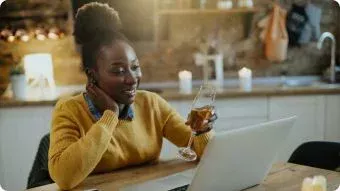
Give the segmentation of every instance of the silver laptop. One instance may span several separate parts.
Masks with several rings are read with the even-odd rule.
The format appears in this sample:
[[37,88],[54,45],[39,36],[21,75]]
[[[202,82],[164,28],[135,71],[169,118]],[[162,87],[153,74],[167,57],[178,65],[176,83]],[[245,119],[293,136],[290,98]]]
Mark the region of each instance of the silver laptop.
[[196,170],[189,170],[162,178],[130,186],[123,189],[125,191],[148,190],[176,190],[176,187],[182,187],[180,190],[184,190],[182,185],[189,184],[188,190],[193,191],[207,190],[222,191],[231,191],[242,190],[256,185],[262,182],[268,173],[280,149],[287,137],[297,117],[287,118],[238,129],[217,133],[207,146]]

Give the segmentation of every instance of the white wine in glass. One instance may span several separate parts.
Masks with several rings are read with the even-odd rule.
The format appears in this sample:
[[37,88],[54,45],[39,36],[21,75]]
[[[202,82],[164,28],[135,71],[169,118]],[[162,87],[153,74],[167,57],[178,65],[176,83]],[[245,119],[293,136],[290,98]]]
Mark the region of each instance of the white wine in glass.
[[180,147],[178,153],[180,158],[187,161],[193,161],[197,159],[197,154],[191,148],[192,143],[194,137],[197,133],[206,131],[208,127],[206,121],[207,121],[212,117],[214,108],[213,104],[215,100],[216,91],[215,88],[209,85],[202,85],[199,90],[192,104],[190,113],[188,117],[187,124],[189,124],[192,130],[191,136],[188,143],[187,147]]

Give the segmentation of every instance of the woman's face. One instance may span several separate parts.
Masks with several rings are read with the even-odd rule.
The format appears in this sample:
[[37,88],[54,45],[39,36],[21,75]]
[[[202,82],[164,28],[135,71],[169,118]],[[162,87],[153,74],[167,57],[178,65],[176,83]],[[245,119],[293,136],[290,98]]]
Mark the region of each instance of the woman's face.
[[142,75],[138,59],[132,47],[127,43],[123,41],[117,41],[101,48],[98,55],[95,72],[96,81],[98,86],[113,99],[119,104],[130,104],[135,100],[136,90],[139,84]]

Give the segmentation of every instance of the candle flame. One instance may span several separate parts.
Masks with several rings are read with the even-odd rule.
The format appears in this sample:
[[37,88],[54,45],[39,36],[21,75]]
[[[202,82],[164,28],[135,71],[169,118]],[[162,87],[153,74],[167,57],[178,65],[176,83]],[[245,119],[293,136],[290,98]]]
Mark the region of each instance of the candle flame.
[[251,75],[251,70],[245,67],[243,67],[240,71],[239,69],[239,74],[247,74]]
[[180,78],[186,78],[184,77],[188,78],[191,78],[192,77],[192,73],[190,71],[184,70],[182,71],[180,71],[178,75],[179,75]]

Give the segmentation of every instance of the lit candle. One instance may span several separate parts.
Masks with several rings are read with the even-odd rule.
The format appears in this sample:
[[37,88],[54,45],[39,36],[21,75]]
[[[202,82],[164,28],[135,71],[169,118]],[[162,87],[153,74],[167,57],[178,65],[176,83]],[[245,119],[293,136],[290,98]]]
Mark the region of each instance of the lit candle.
[[20,37],[21,41],[25,42],[29,41],[30,37],[26,34]]
[[179,75],[179,83],[180,93],[187,94],[191,94],[192,90],[192,73],[189,71],[184,71],[186,70],[179,72],[178,77]]
[[13,42],[15,40],[15,36],[11,35],[12,36],[8,36],[7,41],[9,42]]
[[327,181],[325,177],[321,175],[319,176],[314,176],[313,181],[313,191],[327,191]]
[[313,178],[312,178],[306,177],[308,178],[304,178],[301,189],[301,191],[313,191],[313,185],[312,187],[313,182]]
[[308,177],[303,180],[301,191],[327,191],[327,181],[325,177],[321,175],[319,176],[315,176],[312,178],[310,178]]
[[239,81],[240,89],[246,91],[251,91],[252,87],[252,71],[250,69],[243,67],[245,68],[243,68],[238,72],[239,76]]

